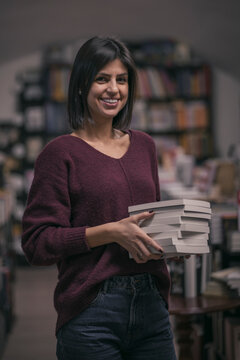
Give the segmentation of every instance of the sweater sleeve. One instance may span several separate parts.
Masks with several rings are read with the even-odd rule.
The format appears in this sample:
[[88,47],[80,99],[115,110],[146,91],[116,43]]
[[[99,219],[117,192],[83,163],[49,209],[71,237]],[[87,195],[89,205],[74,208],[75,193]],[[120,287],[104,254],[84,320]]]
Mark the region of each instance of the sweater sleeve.
[[69,164],[65,154],[56,146],[48,144],[39,156],[35,164],[34,178],[30,190],[28,197],[27,204],[22,221],[22,247],[27,259],[31,264],[38,265],[50,265],[56,263],[63,258],[73,255],[85,253],[91,250],[86,240],[85,233],[86,227],[71,227],[71,209],[70,198],[68,188],[68,172]]

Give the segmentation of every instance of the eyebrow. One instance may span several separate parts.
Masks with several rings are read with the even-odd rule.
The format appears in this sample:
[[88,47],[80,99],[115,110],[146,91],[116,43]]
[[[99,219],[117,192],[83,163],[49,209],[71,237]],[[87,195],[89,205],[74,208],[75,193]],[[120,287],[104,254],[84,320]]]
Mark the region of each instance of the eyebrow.
[[[100,72],[96,75],[99,76],[99,75],[106,76],[111,76],[111,74],[102,72]],[[122,74],[117,74],[117,76],[128,76],[128,73],[120,73]]]

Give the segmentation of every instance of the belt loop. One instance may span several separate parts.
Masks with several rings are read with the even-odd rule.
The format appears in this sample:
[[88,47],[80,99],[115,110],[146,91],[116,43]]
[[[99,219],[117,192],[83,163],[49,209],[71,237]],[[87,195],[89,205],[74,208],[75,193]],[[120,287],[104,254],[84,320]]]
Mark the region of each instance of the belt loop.
[[104,281],[103,290],[104,293],[106,294],[108,290],[109,280],[110,279],[108,279]]
[[150,284],[151,289],[154,289],[155,285],[155,283],[152,275],[148,273],[149,284]]

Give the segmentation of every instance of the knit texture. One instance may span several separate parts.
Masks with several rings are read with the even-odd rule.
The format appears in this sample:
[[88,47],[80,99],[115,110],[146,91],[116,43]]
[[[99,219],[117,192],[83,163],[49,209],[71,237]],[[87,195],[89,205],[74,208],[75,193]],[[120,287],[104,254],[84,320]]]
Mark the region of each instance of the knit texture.
[[59,272],[59,280],[54,293],[54,304],[58,315],[56,327],[56,333],[59,328],[89,305],[96,296],[104,280],[115,275],[129,275],[143,273],[150,273],[157,276],[158,280],[159,290],[167,303],[169,292],[170,280],[165,260],[153,261],[138,265],[133,259],[129,259],[129,254],[125,249],[114,243],[90,249],[85,236],[86,227],[95,226],[109,222],[118,221],[128,216],[128,206],[159,200],[160,196],[156,154],[154,142],[150,136],[142,132],[134,130],[129,130],[130,144],[126,153],[119,159],[115,159],[100,152],[81,139],[70,135],[59,136],[48,144],[42,151],[36,161],[34,177],[23,218],[22,246],[28,262],[35,265],[46,265],[57,264]]

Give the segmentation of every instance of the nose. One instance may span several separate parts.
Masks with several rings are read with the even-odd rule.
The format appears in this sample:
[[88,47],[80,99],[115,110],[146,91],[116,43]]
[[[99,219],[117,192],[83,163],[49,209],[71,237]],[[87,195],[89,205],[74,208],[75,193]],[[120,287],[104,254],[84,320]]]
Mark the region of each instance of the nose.
[[110,93],[114,93],[118,92],[118,88],[116,79],[111,79],[111,80],[108,85],[107,91]]

